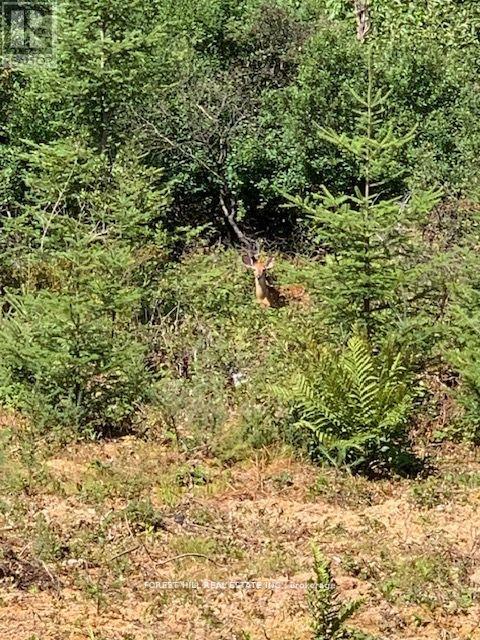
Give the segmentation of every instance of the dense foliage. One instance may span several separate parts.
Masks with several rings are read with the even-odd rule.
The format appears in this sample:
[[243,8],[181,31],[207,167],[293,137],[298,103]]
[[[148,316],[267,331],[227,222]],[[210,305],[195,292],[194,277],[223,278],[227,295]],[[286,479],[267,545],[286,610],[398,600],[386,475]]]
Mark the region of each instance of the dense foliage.
[[[7,62],[0,75],[0,291],[3,299],[0,326],[0,402],[24,413],[42,433],[98,437],[136,428],[176,440],[180,447],[213,449],[226,461],[241,455],[248,445],[265,445],[280,437],[318,458],[349,464],[397,464],[411,425],[421,414],[435,425],[435,379],[456,407],[443,434],[478,439],[480,403],[478,241],[480,121],[479,63],[480,11],[477,0],[370,1],[367,31],[362,34],[350,0],[134,0],[126,4],[105,0],[59,1],[53,64]],[[239,252],[263,246],[279,254],[277,276],[282,284],[301,282],[309,291],[309,304],[265,311],[254,306],[251,277],[240,265]],[[293,411],[280,392],[302,373],[302,394]]]
[[335,466],[366,467],[373,462],[400,469],[402,462],[397,457],[407,440],[405,430],[413,410],[414,394],[418,393],[411,381],[399,354],[389,353],[373,355],[365,338],[357,335],[350,339],[344,352],[339,355],[325,351],[319,358],[319,379],[311,381],[300,375],[293,387],[284,395],[291,404],[297,427],[306,430],[310,437],[310,445],[313,455],[325,459]]

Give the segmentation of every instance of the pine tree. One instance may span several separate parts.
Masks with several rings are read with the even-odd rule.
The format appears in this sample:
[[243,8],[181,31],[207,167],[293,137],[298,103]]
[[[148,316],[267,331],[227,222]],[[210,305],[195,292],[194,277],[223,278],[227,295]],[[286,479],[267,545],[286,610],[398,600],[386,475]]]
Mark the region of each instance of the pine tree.
[[391,316],[400,313],[403,306],[408,303],[408,292],[414,272],[415,254],[418,247],[418,230],[426,215],[438,201],[439,191],[397,194],[401,187],[405,188],[405,175],[396,158],[405,146],[414,139],[415,129],[400,137],[383,124],[383,115],[387,108],[389,93],[375,90],[370,53],[365,98],[352,89],[353,96],[358,104],[356,134],[351,136],[320,127],[320,137],[355,159],[358,165],[358,182],[353,195],[334,195],[324,185],[322,192],[303,199],[287,196],[292,203],[306,212],[316,241],[326,252],[326,267],[323,273],[323,292],[333,322],[349,330],[352,324],[359,323],[365,327],[369,336],[386,324]]
[[97,147],[112,154],[119,143],[129,138],[132,129],[131,123],[135,113],[153,90],[158,90],[165,78],[166,50],[164,43],[164,18],[157,0],[140,1],[134,0],[127,3],[120,3],[109,0],[62,0],[59,6],[59,40],[57,48],[57,72],[62,78],[57,90],[61,93],[63,103],[58,112],[61,121],[73,125],[77,130],[86,129]]
[[155,54],[161,41],[162,25],[156,0],[136,1],[124,5],[107,0],[74,2],[62,0],[59,5],[56,63],[52,68],[26,67],[20,70],[26,88],[12,99],[13,119],[4,127],[11,144],[10,174],[14,166],[19,188],[10,190],[9,215],[2,220],[2,265],[5,300],[1,325],[0,401],[5,401],[33,416],[36,426],[59,424],[98,435],[126,429],[149,389],[145,360],[148,344],[137,319],[149,318],[156,301],[152,295],[166,255],[165,217],[167,194],[161,171],[146,166],[138,141],[132,135],[131,120],[137,106],[149,98],[148,91],[162,74],[162,58]]

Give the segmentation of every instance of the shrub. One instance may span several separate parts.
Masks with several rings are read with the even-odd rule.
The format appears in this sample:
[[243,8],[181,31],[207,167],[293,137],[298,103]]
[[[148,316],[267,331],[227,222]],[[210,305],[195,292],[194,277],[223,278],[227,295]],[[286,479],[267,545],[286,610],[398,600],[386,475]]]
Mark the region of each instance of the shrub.
[[331,348],[324,349],[318,362],[316,376],[312,379],[299,375],[290,388],[281,390],[281,396],[290,406],[290,417],[296,428],[301,431],[313,458],[325,461],[337,467],[346,465],[351,468],[375,470],[380,466],[392,467],[400,470],[409,459],[405,453],[407,438],[406,428],[413,414],[414,400],[418,392],[402,355],[386,348],[384,352],[374,353],[367,339],[360,335],[354,335],[339,354]]
[[162,513],[155,509],[150,499],[146,499],[144,500],[133,500],[128,503],[123,513],[130,526],[137,534],[145,531],[157,532],[165,527],[164,519]]
[[157,291],[159,321],[151,341],[153,366],[161,374],[155,384],[154,412],[161,427],[183,447],[215,453],[226,461],[247,455],[252,448],[267,446],[278,440],[277,402],[271,388],[305,363],[305,352],[310,353],[309,346],[322,342],[324,330],[319,312],[314,305],[316,295],[313,288],[317,267],[315,263],[298,258],[296,262],[278,256],[276,272],[281,283],[301,283],[306,285],[312,297],[312,308],[307,309],[295,304],[268,313],[254,301],[254,284],[251,275],[242,265],[237,251],[201,252],[197,250],[166,270]]
[[451,288],[450,294],[452,298],[448,318],[448,334],[443,346],[449,363],[456,372],[459,379],[458,388],[453,391],[463,410],[463,416],[460,420],[460,434],[467,439],[478,443],[480,439],[480,375],[479,350],[480,316],[479,312],[480,296],[480,282],[478,276],[478,260],[475,247],[472,252],[464,258],[467,264],[460,282],[455,283]]
[[130,148],[118,153],[114,162],[89,146],[79,137],[41,145],[32,144],[24,159],[24,201],[16,216],[6,217],[3,225],[4,271],[3,317],[0,323],[0,401],[26,413],[40,430],[58,427],[73,430],[76,434],[96,436],[123,432],[128,429],[139,406],[148,397],[151,375],[145,366],[148,347],[143,322],[149,319],[153,309],[152,296],[166,251],[167,242],[162,225],[167,198],[160,172],[143,167],[137,150]]

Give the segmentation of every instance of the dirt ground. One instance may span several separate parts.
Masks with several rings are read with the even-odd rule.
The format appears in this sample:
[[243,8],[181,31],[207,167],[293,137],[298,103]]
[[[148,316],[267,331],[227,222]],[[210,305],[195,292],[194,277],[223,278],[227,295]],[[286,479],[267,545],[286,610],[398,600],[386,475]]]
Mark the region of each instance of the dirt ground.
[[324,471],[295,460],[284,451],[259,451],[253,460],[225,468],[214,460],[190,459],[162,445],[129,437],[113,442],[68,446],[59,451],[26,451],[15,447],[3,455],[0,506],[0,639],[7,640],[306,640],[312,637],[305,585],[312,576],[312,542],[329,558],[342,600],[364,600],[350,626],[376,638],[417,640],[424,639],[480,640],[480,463],[474,452],[461,448],[445,448],[436,452],[431,475],[421,480],[372,481]]

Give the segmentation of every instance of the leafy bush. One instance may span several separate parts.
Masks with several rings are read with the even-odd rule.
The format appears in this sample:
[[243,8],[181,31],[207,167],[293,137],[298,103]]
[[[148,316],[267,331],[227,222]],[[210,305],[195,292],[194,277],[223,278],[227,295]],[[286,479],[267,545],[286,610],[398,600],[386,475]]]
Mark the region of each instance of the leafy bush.
[[447,324],[443,346],[447,361],[453,369],[458,377],[458,384],[450,392],[464,410],[457,426],[460,436],[476,443],[480,442],[480,366],[479,362],[480,308],[480,298],[479,263],[476,248],[464,257],[466,265],[461,278],[450,287],[451,304],[447,318]]
[[162,513],[154,508],[150,499],[140,500],[130,500],[122,514],[129,523],[131,528],[137,533],[143,532],[149,530],[153,532],[159,531],[165,527],[164,517]]
[[290,415],[296,428],[302,432],[313,458],[326,461],[332,465],[371,470],[381,465],[399,469],[406,462],[404,451],[407,438],[406,428],[413,414],[414,400],[418,390],[413,383],[412,376],[406,367],[401,353],[388,352],[374,353],[367,340],[359,335],[355,335],[348,342],[347,346],[338,354],[331,349],[325,349],[320,356],[315,377],[311,379],[301,376],[297,377],[290,388],[280,390],[281,397],[290,406]]
[[[238,251],[196,251],[185,256],[183,260],[166,269],[157,289],[158,309],[158,322],[150,334],[152,365],[159,374],[154,385],[154,412],[161,423],[164,434],[190,449],[199,447],[228,461],[248,455],[252,448],[265,446],[278,440],[278,407],[271,390],[288,373],[293,374],[301,364],[305,365],[305,352],[310,353],[310,346],[326,340],[319,310],[315,307],[307,309],[294,305],[265,313],[255,301],[253,276],[242,266]],[[278,256],[276,271],[281,282],[306,284],[314,299],[314,286],[317,270],[316,265],[299,257],[294,261]]]

